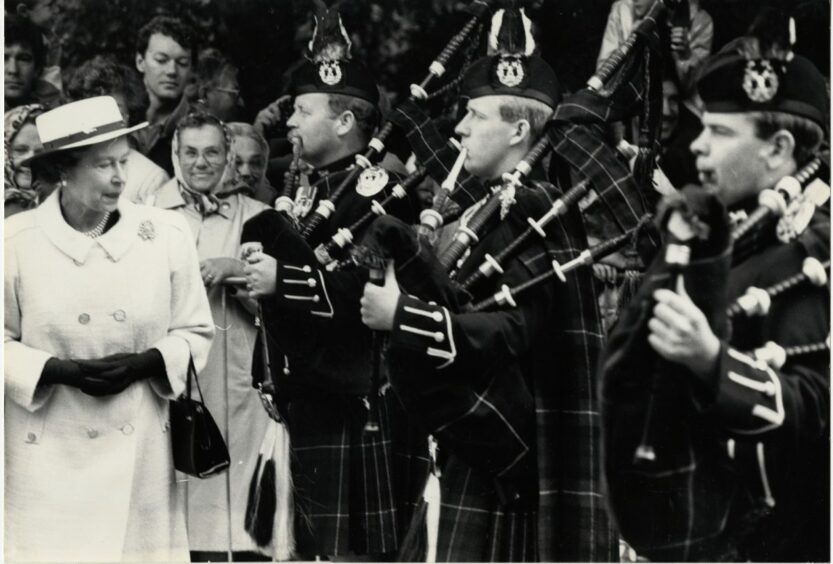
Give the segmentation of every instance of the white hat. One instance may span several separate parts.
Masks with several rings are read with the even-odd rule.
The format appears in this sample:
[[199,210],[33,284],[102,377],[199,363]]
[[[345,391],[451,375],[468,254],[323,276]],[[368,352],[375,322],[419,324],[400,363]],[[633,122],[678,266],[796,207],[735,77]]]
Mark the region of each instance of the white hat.
[[131,127],[125,127],[123,117],[115,99],[110,96],[98,96],[65,104],[36,117],[35,124],[43,148],[21,164],[26,164],[42,156],[60,151],[87,146],[120,137],[147,126],[147,122]]

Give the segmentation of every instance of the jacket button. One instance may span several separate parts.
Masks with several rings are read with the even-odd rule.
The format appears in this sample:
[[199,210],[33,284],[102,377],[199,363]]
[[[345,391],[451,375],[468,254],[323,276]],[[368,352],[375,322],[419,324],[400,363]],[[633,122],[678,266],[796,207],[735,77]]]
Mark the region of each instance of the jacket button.
[[320,301],[320,296],[318,295],[314,295],[312,298],[312,302],[315,303],[319,303]]
[[84,324],[85,325],[89,323],[90,321],[90,315],[86,313],[83,313],[79,315],[78,320],[80,324]]
[[95,429],[88,429],[87,431],[87,435],[90,439],[94,439],[98,436],[99,432]]
[[436,332],[434,335],[434,339],[437,343],[441,343],[444,341],[445,337],[443,333],[441,332]]
[[120,310],[117,310],[112,314],[116,322],[124,322],[126,319],[126,313],[124,310],[118,309]]
[[307,285],[311,288],[315,288],[317,285],[317,281],[313,278],[309,278],[307,281]]
[[437,322],[439,322],[443,321],[443,314],[438,311],[434,311],[432,315],[433,319]]
[[33,432],[29,432],[27,435],[26,442],[31,444],[32,443],[36,443],[37,439],[37,435]]
[[124,435],[130,435],[134,432],[134,428],[129,422],[121,427],[121,430]]

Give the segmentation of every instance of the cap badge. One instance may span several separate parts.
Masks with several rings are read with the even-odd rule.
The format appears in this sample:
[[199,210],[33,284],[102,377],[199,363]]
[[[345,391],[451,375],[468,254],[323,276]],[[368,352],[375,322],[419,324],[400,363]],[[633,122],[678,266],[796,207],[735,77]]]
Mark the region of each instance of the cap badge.
[[319,77],[324,84],[331,86],[338,84],[342,79],[342,71],[339,62],[335,60],[331,60],[329,61],[324,61],[319,64]]
[[500,83],[508,87],[514,87],[519,85],[525,79],[525,73],[523,64],[519,58],[515,57],[501,57],[495,69],[496,75]]
[[767,102],[773,99],[777,92],[779,87],[779,81],[778,76],[770,61],[766,60],[754,61],[756,60],[749,60],[746,65],[742,85],[744,90],[751,101],[758,103],[762,103]]
[[381,191],[388,183],[389,177],[387,172],[383,169],[379,167],[370,167],[362,172],[358,180],[356,188],[357,193],[366,197],[372,197]]

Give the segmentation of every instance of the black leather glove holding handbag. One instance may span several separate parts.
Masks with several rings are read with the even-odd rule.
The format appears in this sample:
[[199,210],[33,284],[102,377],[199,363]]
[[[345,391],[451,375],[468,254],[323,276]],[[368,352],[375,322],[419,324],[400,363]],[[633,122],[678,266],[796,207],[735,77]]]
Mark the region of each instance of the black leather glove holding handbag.
[[[170,402],[171,439],[173,451],[174,466],[178,471],[200,478],[205,478],[219,473],[227,469],[230,463],[228,449],[221,433],[204,403],[193,361],[190,358],[185,394]],[[191,397],[191,382],[193,376],[199,395],[199,400]]]

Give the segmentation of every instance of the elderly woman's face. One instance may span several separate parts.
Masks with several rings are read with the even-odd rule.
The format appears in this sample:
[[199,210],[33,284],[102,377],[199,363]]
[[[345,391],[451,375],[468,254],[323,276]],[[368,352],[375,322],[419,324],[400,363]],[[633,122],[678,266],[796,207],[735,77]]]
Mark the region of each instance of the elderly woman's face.
[[67,173],[66,184],[62,189],[65,197],[69,198],[82,207],[92,211],[101,212],[114,211],[124,187],[127,175],[126,171],[130,147],[126,138],[122,137],[115,140],[102,142],[88,148],[83,154],[79,162]]
[[31,157],[40,146],[40,142],[36,127],[33,123],[26,123],[13,138],[10,148],[11,163],[15,170],[15,183],[21,188],[30,188],[32,179],[30,166],[21,166],[18,164],[27,158]]
[[239,136],[234,138],[233,145],[235,156],[235,169],[240,179],[249,186],[255,186],[263,176],[266,166],[266,157],[259,143],[249,137],[245,137]]
[[183,178],[190,187],[199,192],[210,193],[217,187],[222,176],[226,161],[226,149],[223,135],[220,129],[213,125],[204,125],[197,128],[187,128],[180,131],[179,136],[179,160]]

